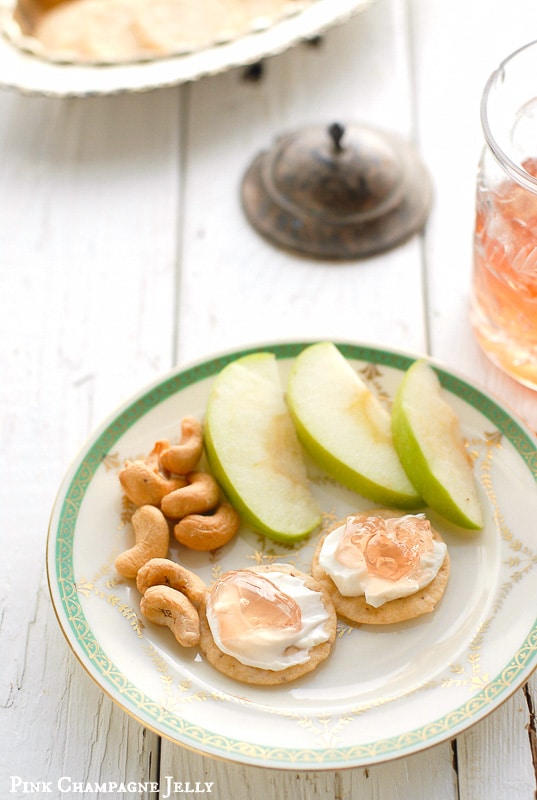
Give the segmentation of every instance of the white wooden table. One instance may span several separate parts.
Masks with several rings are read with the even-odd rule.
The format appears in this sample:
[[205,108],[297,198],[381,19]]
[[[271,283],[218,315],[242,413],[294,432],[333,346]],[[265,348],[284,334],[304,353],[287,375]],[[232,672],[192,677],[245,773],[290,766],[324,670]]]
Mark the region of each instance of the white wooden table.
[[[387,764],[334,772],[281,772],[214,760],[160,739],[112,703],[91,680],[74,658],[56,622],[48,594],[44,558],[48,521],[56,490],[69,463],[93,428],[136,390],[166,370],[228,348],[275,339],[331,338],[365,342],[431,355],[485,387],[537,430],[537,396],[499,373],[480,353],[467,322],[475,167],[481,143],[478,105],[484,80],[502,57],[536,34],[537,8],[532,0],[453,0],[378,0],[369,9],[324,36],[318,44],[303,44],[264,62],[260,79],[248,81],[242,68],[182,86],[148,93],[76,99],[57,99],[0,92],[0,394],[1,400],[0,797],[71,797],[57,788],[61,775],[80,782],[160,781],[163,796],[165,775],[184,782],[211,781],[214,800],[305,798],[440,800],[532,800],[536,791],[537,743],[534,714],[537,692],[534,678],[491,715],[453,741]],[[352,119],[392,129],[415,142],[434,179],[435,201],[425,234],[378,258],[337,265],[295,258],[266,244],[245,221],[238,199],[239,181],[250,160],[280,134],[308,123],[327,123]],[[21,776],[28,784],[12,794],[10,776]],[[144,793],[130,792],[121,797],[142,798]]]

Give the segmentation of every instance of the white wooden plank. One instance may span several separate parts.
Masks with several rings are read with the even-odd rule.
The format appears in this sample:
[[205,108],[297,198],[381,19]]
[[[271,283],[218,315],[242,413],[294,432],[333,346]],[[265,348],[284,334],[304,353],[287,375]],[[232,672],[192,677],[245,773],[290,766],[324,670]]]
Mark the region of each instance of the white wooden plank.
[[497,4],[492,15],[489,2],[475,0],[456,13],[453,6],[438,0],[426,3],[421,0],[413,0],[410,5],[412,11],[417,112],[420,147],[434,176],[435,201],[426,236],[427,290],[430,305],[429,318],[432,352],[439,359],[471,376],[499,398],[516,405],[517,411],[533,429],[537,429],[537,411],[534,393],[521,387],[490,364],[475,342],[469,321],[468,308],[472,266],[472,242],[474,218],[474,198],[477,164],[483,143],[479,115],[480,98],[486,79],[502,58],[528,40],[528,22],[537,20],[537,10],[531,0],[519,0]]
[[[10,568],[2,583],[1,652],[10,656],[1,660],[2,711],[0,771],[3,794],[8,776],[17,775],[29,781],[56,781],[64,774],[76,781],[150,778],[158,773],[157,736],[146,732],[96,688],[71,654],[59,630],[47,594],[43,562],[48,519],[57,488],[68,463],[93,427],[133,390],[171,365],[173,341],[161,331],[173,331],[177,207],[179,200],[179,92],[81,101],[54,101],[0,94],[0,184],[2,188],[2,245],[0,337],[3,358],[0,401],[3,413],[0,530],[4,563]],[[143,797],[142,792],[131,792],[130,797]]]
[[451,749],[449,743],[431,749],[425,752],[388,764],[336,771],[308,771],[300,772],[266,769],[241,765],[230,765],[225,762],[190,753],[163,741],[162,763],[172,765],[165,768],[164,772],[187,779],[209,781],[214,784],[213,791],[217,797],[232,797],[236,800],[247,800],[252,797],[261,797],[265,800],[306,800],[333,797],[349,800],[356,798],[363,800],[382,800],[387,797],[395,797],[399,800],[443,800],[456,797],[456,775],[453,767]]
[[529,713],[524,693],[520,689],[514,697],[483,722],[471,729],[457,740],[458,765],[461,796],[472,798],[509,798],[509,800],[532,800],[535,796],[535,769],[533,765],[529,732]]
[[[354,120],[392,129],[411,137],[413,125],[404,15],[401,4],[381,0],[345,26],[328,32],[319,47],[303,45],[265,63],[262,81],[256,84],[241,82],[241,70],[195,84],[191,90],[186,208],[184,222],[183,271],[179,320],[179,358],[183,360],[254,341],[261,342],[276,338],[347,338],[423,351],[425,344],[420,286],[421,272],[418,237],[379,260],[328,265],[289,255],[265,242],[248,224],[240,207],[239,188],[243,174],[256,154],[271,147],[279,135],[311,124],[327,126],[337,120]],[[395,304],[389,301],[393,296],[401,299]]]
[[[411,4],[413,23],[417,108],[421,147],[436,179],[436,203],[428,228],[426,241],[427,283],[432,352],[439,359],[486,387],[535,430],[537,418],[535,393],[523,388],[491,366],[479,349],[473,337],[468,317],[468,303],[472,265],[472,244],[476,167],[482,145],[479,111],[480,96],[488,75],[508,53],[528,40],[528,21],[537,18],[534,4],[521,0],[496,5],[493,14],[489,3],[476,1],[464,7],[464,13],[454,13],[454,8],[438,0],[429,3],[413,0]],[[519,691],[498,710],[458,740],[458,765],[460,796],[474,800],[497,798],[529,799],[534,797],[536,781],[528,735],[529,711],[523,692]]]

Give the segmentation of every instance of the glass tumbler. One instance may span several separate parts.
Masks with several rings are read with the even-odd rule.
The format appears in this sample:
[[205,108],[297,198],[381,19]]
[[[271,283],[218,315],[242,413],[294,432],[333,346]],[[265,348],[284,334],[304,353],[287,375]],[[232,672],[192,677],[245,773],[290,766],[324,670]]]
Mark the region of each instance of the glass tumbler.
[[471,322],[478,341],[485,354],[500,368],[524,385],[537,389],[537,41],[521,48],[504,60],[489,78],[484,89],[481,102],[481,120],[485,142],[478,168],[471,309]]

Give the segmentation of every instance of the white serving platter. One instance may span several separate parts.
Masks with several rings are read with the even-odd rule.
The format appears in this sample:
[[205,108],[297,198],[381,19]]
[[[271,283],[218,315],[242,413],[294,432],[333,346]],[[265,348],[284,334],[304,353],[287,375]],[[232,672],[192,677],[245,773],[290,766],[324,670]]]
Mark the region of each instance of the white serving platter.
[[[0,35],[0,88],[15,89],[24,93],[59,97],[104,95],[144,91],[173,86],[225,71],[231,68],[254,63],[260,60],[280,53],[291,46],[319,35],[335,24],[341,24],[371,4],[372,0],[317,0],[295,14],[281,19],[270,26],[229,41],[186,54],[128,63],[108,64],[61,63],[43,58],[15,44],[11,36]],[[11,26],[14,0],[0,0],[0,30],[7,31]]]

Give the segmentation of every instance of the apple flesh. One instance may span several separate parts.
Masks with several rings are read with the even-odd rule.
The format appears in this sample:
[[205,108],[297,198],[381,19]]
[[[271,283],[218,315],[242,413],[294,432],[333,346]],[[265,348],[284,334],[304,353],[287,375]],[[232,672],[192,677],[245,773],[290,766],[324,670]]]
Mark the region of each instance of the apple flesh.
[[321,514],[310,488],[303,453],[285,402],[276,358],[273,353],[263,352],[242,357],[224,367],[213,383],[208,400],[204,428],[205,445],[211,470],[230,501],[245,520],[255,529],[275,540],[288,542],[303,539],[320,524]]
[[333,343],[321,342],[309,346],[301,352],[295,360],[288,379],[287,394],[288,405],[300,440],[310,455],[325,471],[347,487],[381,505],[412,509],[422,505],[422,501],[402,466],[392,440],[390,413],[373,393]]
[[394,441],[400,459],[413,484],[429,506],[454,524],[463,528],[478,529],[483,526],[483,518],[472,464],[468,456],[457,415],[444,396],[440,382],[433,368],[425,360],[419,359],[407,370],[396,393],[392,410],[392,429]]

